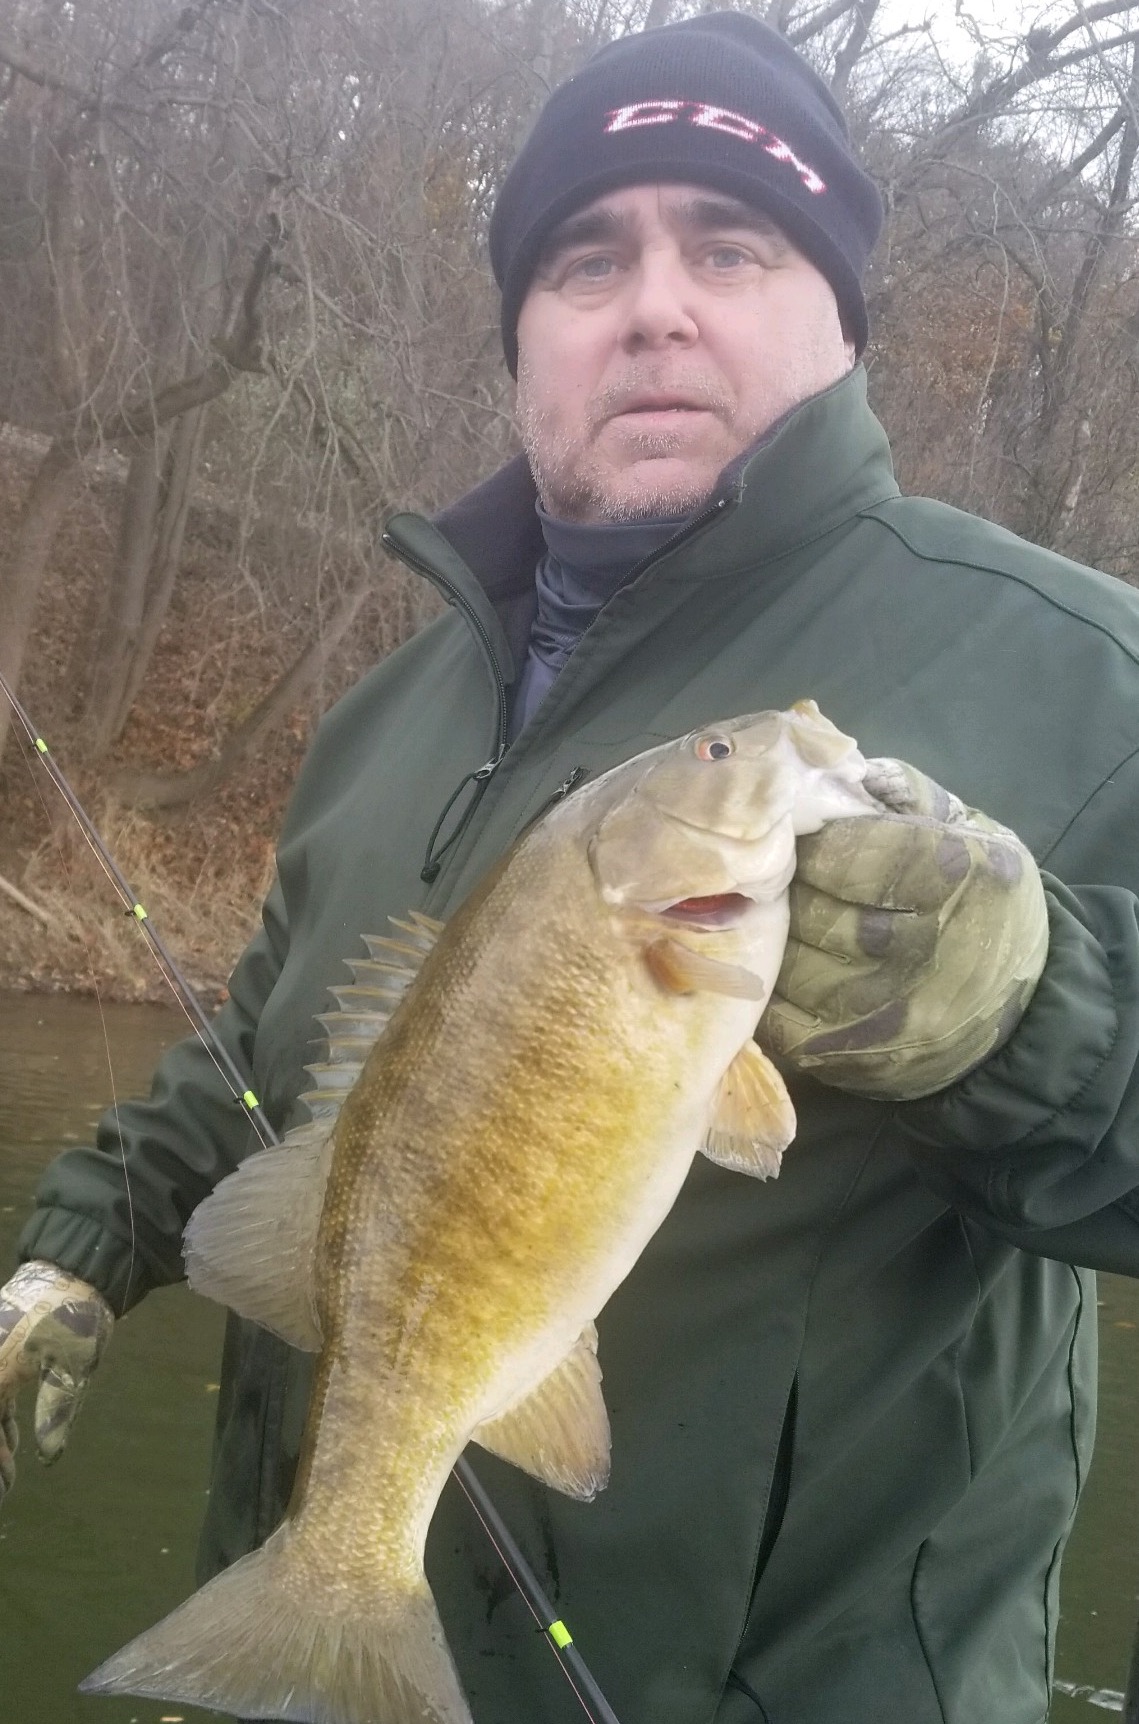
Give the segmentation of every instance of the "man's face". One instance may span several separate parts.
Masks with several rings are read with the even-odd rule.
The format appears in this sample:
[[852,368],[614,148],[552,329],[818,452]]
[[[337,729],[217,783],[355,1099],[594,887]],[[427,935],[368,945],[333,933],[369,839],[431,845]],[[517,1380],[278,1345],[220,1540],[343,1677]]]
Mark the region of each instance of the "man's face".
[[556,517],[583,522],[623,521],[687,514],[708,498],[722,469],[791,408],[839,379],[854,363],[853,345],[844,338],[833,290],[822,275],[768,218],[724,194],[692,184],[630,186],[599,198],[558,226],[547,245],[520,312],[517,411],[522,436],[544,507]]

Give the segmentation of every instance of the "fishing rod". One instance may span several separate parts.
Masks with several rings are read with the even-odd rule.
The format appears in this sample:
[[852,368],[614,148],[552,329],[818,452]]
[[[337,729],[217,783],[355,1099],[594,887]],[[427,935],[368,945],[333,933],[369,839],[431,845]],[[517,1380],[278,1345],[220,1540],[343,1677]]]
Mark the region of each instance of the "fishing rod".
[[[252,1089],[215,1030],[186,975],[157,931],[22,703],[0,671],[0,688],[37,756],[69,808],[126,911],[143,934],[179,1004],[186,1013],[236,1102],[244,1109],[261,1143],[269,1148],[282,1142]],[[543,1634],[591,1724],[620,1724],[567,1628],[469,1462],[461,1455],[454,1465],[453,1476]]]

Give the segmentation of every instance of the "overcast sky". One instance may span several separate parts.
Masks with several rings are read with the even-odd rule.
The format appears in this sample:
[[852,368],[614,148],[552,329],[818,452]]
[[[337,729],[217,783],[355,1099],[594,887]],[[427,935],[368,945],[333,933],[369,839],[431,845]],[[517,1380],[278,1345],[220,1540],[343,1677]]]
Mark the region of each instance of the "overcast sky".
[[953,0],[884,0],[882,15],[889,27],[904,23],[930,22],[933,34],[943,52],[955,59],[970,63],[975,51],[972,39],[958,19],[961,12],[972,17],[987,30],[995,26],[1012,30],[1046,18],[1051,13],[1061,16],[1066,8],[1040,0],[966,0],[959,5]]

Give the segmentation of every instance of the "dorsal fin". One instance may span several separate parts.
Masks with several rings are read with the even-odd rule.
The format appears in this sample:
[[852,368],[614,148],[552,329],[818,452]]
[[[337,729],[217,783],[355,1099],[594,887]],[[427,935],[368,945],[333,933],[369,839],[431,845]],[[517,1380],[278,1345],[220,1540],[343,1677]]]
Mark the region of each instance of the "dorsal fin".
[[416,911],[411,911],[407,921],[389,916],[390,924],[409,936],[413,944],[426,953],[431,950],[444,927],[443,923]]
[[[328,1031],[328,1065],[345,1069],[361,1065],[380,1036],[436,941],[444,925],[413,910],[406,921],[389,917],[393,926],[408,938],[396,940],[388,936],[362,936],[370,958],[347,961],[354,977],[354,983],[331,989],[339,1010],[319,1016],[317,1021]],[[322,1117],[328,1117],[326,1089],[343,1087],[334,1079],[325,1082],[317,1076]]]
[[390,1012],[402,999],[406,987],[366,987],[355,983],[329,989],[342,1011],[371,1013]]
[[425,946],[413,943],[409,940],[398,940],[390,936],[364,935],[363,939],[372,959],[416,973],[429,949]]
[[356,1010],[341,1010],[318,1015],[317,1021],[327,1033],[327,1063],[334,1064],[354,1062],[361,1066],[386,1027],[390,1014],[390,1008],[376,1011]]
[[304,1068],[315,1082],[298,1098],[308,1106],[312,1119],[330,1134],[345,1097],[354,1085],[365,1062],[438,939],[444,924],[413,910],[406,920],[388,918],[402,938],[380,935],[362,935],[370,958],[347,961],[356,981],[330,990],[339,1008],[316,1019],[328,1032],[328,1057]]
[[355,982],[358,986],[370,986],[382,989],[396,989],[402,991],[418,971],[400,963],[389,963],[370,958],[350,961],[348,966],[352,971]]

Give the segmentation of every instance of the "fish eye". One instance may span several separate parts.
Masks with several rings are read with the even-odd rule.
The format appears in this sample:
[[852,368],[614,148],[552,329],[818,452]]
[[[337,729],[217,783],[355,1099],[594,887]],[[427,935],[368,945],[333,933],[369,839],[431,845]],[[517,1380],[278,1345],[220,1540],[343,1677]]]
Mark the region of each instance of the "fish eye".
[[731,739],[721,734],[714,733],[699,737],[695,744],[695,753],[698,759],[711,762],[724,759],[735,753],[735,745]]

